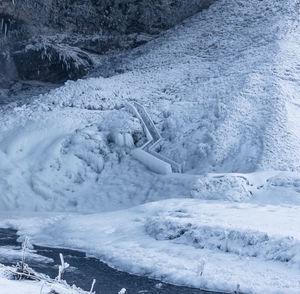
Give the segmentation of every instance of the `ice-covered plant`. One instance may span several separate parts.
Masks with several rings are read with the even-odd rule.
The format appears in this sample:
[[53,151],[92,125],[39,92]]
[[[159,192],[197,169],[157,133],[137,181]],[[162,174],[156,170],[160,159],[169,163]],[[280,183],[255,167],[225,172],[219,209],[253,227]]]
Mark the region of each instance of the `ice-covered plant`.
[[60,253],[59,256],[60,256],[61,264],[59,267],[59,272],[57,278],[58,280],[62,280],[63,278],[63,276],[66,270],[70,265],[69,264],[64,262],[64,258],[62,253]]
[[25,259],[26,250],[28,245],[29,239],[30,238],[26,237],[23,243],[22,248],[22,253],[21,268],[21,272],[23,272],[24,271]]

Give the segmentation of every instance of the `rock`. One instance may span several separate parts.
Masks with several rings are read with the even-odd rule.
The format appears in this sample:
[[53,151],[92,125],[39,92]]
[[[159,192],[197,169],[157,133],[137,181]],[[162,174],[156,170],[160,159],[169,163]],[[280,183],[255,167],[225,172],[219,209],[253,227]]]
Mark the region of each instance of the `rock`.
[[75,80],[85,75],[93,65],[92,54],[98,54],[115,53],[135,47],[145,43],[152,39],[154,35],[177,24],[188,17],[207,7],[216,0],[121,0],[117,1],[111,0],[87,0],[83,1],[63,0],[59,1],[53,0],[1,0],[0,7],[0,53],[0,84],[7,84],[15,79],[48,81],[53,82],[63,82],[69,79]]
[[18,79],[18,74],[13,60],[10,54],[9,50],[3,50],[0,54],[0,87],[3,88],[9,88],[11,85],[13,81]]

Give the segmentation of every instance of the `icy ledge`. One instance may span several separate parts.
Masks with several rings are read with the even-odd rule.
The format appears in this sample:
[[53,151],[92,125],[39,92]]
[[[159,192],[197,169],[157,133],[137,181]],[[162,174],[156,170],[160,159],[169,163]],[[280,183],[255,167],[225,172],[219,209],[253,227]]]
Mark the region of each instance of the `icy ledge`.
[[[141,275],[145,275],[178,285],[183,285],[212,290],[231,292],[235,291],[239,283],[241,293],[273,294],[286,293],[300,293],[299,245],[300,239],[300,207],[284,207],[267,205],[259,207],[255,204],[245,203],[235,203],[181,199],[156,202],[126,210],[98,214],[86,215],[62,214],[58,216],[42,215],[23,219],[9,215],[0,222],[0,226],[12,226],[19,229],[21,235],[30,234],[34,243],[80,249],[121,270]],[[177,237],[178,230],[184,232],[187,225],[192,229]],[[195,237],[201,239],[200,243],[194,243]],[[227,251],[224,246],[227,237]]]
[[194,246],[195,248],[204,249],[216,250],[248,257],[258,257],[262,259],[294,264],[300,268],[300,242],[292,236],[273,236],[265,232],[234,228],[219,225],[217,226],[206,224],[206,220],[202,225],[202,218],[195,215],[191,215],[189,211],[179,209],[174,211],[168,211],[156,216],[149,218],[145,224],[146,232],[158,240],[173,240],[179,243]]

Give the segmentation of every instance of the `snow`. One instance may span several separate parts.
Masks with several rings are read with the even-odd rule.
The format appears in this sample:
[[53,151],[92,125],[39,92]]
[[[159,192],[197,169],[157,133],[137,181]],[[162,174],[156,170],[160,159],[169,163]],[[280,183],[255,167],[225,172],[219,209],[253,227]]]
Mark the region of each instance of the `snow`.
[[[300,210],[299,206],[282,207],[271,205],[260,206],[256,204],[213,201],[203,201],[192,199],[172,199],[147,204],[126,210],[96,214],[62,216],[56,220],[52,217],[19,218],[2,220],[1,225],[19,228],[20,235],[29,234],[33,243],[73,248],[83,250],[96,257],[121,270],[142,275],[146,274],[151,277],[176,284],[215,290],[232,292],[239,283],[242,293],[299,293],[300,243],[300,231],[299,226]],[[204,265],[203,274],[199,275],[199,267],[204,261]]]
[[9,294],[13,293],[18,294],[26,294],[39,293],[40,289],[41,289],[42,285],[41,283],[29,282],[22,282],[10,280],[6,279],[0,275],[1,294]]
[[[13,261],[17,262],[21,260],[22,256],[22,252],[21,252],[20,248],[13,246],[1,246],[0,249],[0,262],[3,263],[9,261]],[[53,262],[54,261],[50,258],[45,257],[35,254],[36,253],[32,250],[28,250],[27,248],[26,257],[26,261],[31,261],[47,263]]]
[[[0,107],[0,213],[1,225],[17,228],[21,236],[30,235],[35,243],[81,249],[122,270],[159,279],[163,281],[206,289],[233,292],[239,286],[242,293],[300,293],[300,232],[298,227],[300,211],[300,120],[299,111],[300,59],[299,0],[265,0],[243,1],[219,0],[207,10],[192,17],[143,46],[118,56],[120,74],[108,78],[96,77],[67,83],[63,86],[20,105],[12,103]],[[182,164],[184,173],[161,175],[151,172],[131,156],[132,142],[138,149],[148,141],[140,120],[128,110],[127,103],[137,101],[147,109],[163,139],[159,150],[160,154]]]

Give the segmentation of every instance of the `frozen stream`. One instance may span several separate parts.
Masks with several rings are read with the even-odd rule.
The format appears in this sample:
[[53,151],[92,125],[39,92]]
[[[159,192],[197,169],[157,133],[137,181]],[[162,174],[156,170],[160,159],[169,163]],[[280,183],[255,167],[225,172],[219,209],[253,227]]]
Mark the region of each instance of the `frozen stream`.
[[[59,253],[63,253],[65,259],[71,266],[70,270],[66,273],[64,277],[69,284],[75,284],[85,290],[89,290],[93,277],[97,280],[95,287],[96,293],[111,294],[117,294],[122,288],[126,288],[128,294],[136,294],[141,293],[158,294],[217,294],[212,292],[201,291],[197,289],[176,286],[159,282],[159,281],[118,271],[108,266],[95,258],[87,257],[85,253],[72,250],[34,246],[35,253],[39,255],[54,260],[50,262],[42,261],[38,262],[36,258],[27,258],[27,263],[38,272],[45,273],[51,277],[55,277],[58,271],[59,257]],[[4,246],[9,251],[10,249],[21,250],[21,245],[17,240],[18,237],[15,230],[7,229],[0,229],[0,249]],[[15,255],[10,255],[6,256],[5,250],[0,250],[0,263],[7,265],[15,264],[18,261]]]

